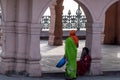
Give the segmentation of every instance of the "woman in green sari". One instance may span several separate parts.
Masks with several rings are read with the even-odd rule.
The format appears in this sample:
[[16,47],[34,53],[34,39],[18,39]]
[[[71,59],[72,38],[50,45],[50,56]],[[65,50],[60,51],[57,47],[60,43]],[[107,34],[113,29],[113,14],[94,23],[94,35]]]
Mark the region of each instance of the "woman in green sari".
[[65,41],[65,56],[67,60],[66,68],[65,77],[66,75],[66,80],[71,80],[76,79],[76,73],[77,67],[76,69],[77,64],[76,66],[77,53],[78,41],[79,41],[77,35],[76,37],[75,32],[76,31],[72,30],[70,32],[70,37],[68,37]]

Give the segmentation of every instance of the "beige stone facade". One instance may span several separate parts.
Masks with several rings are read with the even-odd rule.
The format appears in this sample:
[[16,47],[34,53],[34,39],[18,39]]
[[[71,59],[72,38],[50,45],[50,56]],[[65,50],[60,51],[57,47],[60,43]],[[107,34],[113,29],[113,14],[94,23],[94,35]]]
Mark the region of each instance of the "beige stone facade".
[[[40,34],[41,25],[40,22],[41,18],[46,9],[54,3],[56,3],[56,0],[0,0],[0,2],[2,5],[3,18],[4,24],[2,24],[3,28],[3,37],[4,39],[2,45],[3,43],[3,50],[1,56],[2,60],[0,64],[0,73],[4,74],[8,72],[9,71],[14,71],[19,72],[26,71],[29,75],[30,76],[40,76],[42,75],[41,66],[39,62],[41,59],[40,48],[39,43],[40,45],[40,38],[39,40]],[[91,57],[92,55],[92,60],[90,72],[91,75],[97,75],[102,74],[101,67],[101,34],[104,27],[105,19],[105,13],[109,7],[113,4],[119,0],[74,0],[79,4],[80,4],[83,9],[85,13],[87,18],[86,29],[86,40],[85,45],[90,49]],[[57,24],[55,24],[59,22],[54,21],[53,25],[53,31],[55,31],[54,29],[58,29],[60,32],[61,35],[62,33],[60,30],[60,29],[61,24]],[[52,36],[50,40],[56,40],[59,34],[55,33],[57,32],[52,32],[50,29],[50,33],[52,33]],[[59,17],[61,14],[57,14],[53,16],[55,16]],[[60,5],[61,6],[57,5],[59,6],[55,6],[59,9],[58,7],[63,7]],[[59,27],[60,28],[55,28],[57,27],[56,25],[60,26]],[[61,13],[62,9],[60,9],[60,13]],[[57,11],[57,9],[54,10]],[[61,39],[61,38],[62,37],[58,38]],[[57,0],[59,1],[61,0]]]

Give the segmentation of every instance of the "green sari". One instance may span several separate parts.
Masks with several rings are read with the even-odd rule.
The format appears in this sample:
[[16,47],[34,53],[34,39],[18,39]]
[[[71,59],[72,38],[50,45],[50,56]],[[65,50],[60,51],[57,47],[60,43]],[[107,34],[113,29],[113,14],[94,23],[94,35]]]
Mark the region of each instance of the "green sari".
[[72,38],[70,38],[70,37],[66,39],[65,44],[65,58],[66,56],[68,63],[67,61],[66,68],[66,72],[65,73],[66,77],[71,78],[69,79],[74,78],[76,78],[76,64],[77,52],[77,48],[75,43]]

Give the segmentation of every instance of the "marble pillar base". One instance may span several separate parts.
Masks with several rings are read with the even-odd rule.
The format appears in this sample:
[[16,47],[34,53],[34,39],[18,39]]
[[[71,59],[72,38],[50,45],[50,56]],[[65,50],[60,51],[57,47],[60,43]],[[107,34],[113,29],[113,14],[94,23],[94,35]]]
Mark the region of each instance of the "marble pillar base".
[[14,59],[2,59],[2,61],[0,63],[0,73],[4,74],[8,74],[13,72],[14,70],[14,66],[15,68],[14,63]]
[[15,71],[19,73],[25,71],[26,63],[25,65],[25,60],[16,60],[15,67],[16,65]]
[[36,77],[40,77],[42,72],[41,69],[40,62],[38,61],[28,61],[27,63],[26,72],[27,72],[29,76]]
[[101,75],[102,73],[102,69],[101,71],[102,66],[101,68],[101,62],[100,61],[102,60],[92,60],[90,69],[90,73],[88,74],[93,75]]

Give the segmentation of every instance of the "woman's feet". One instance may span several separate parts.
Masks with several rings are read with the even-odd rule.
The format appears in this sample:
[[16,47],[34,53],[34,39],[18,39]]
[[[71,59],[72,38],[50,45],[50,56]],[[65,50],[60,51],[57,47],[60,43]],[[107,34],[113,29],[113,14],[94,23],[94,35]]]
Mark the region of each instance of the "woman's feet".
[[65,78],[65,80],[76,80],[76,78],[71,78],[73,79],[69,78]]

